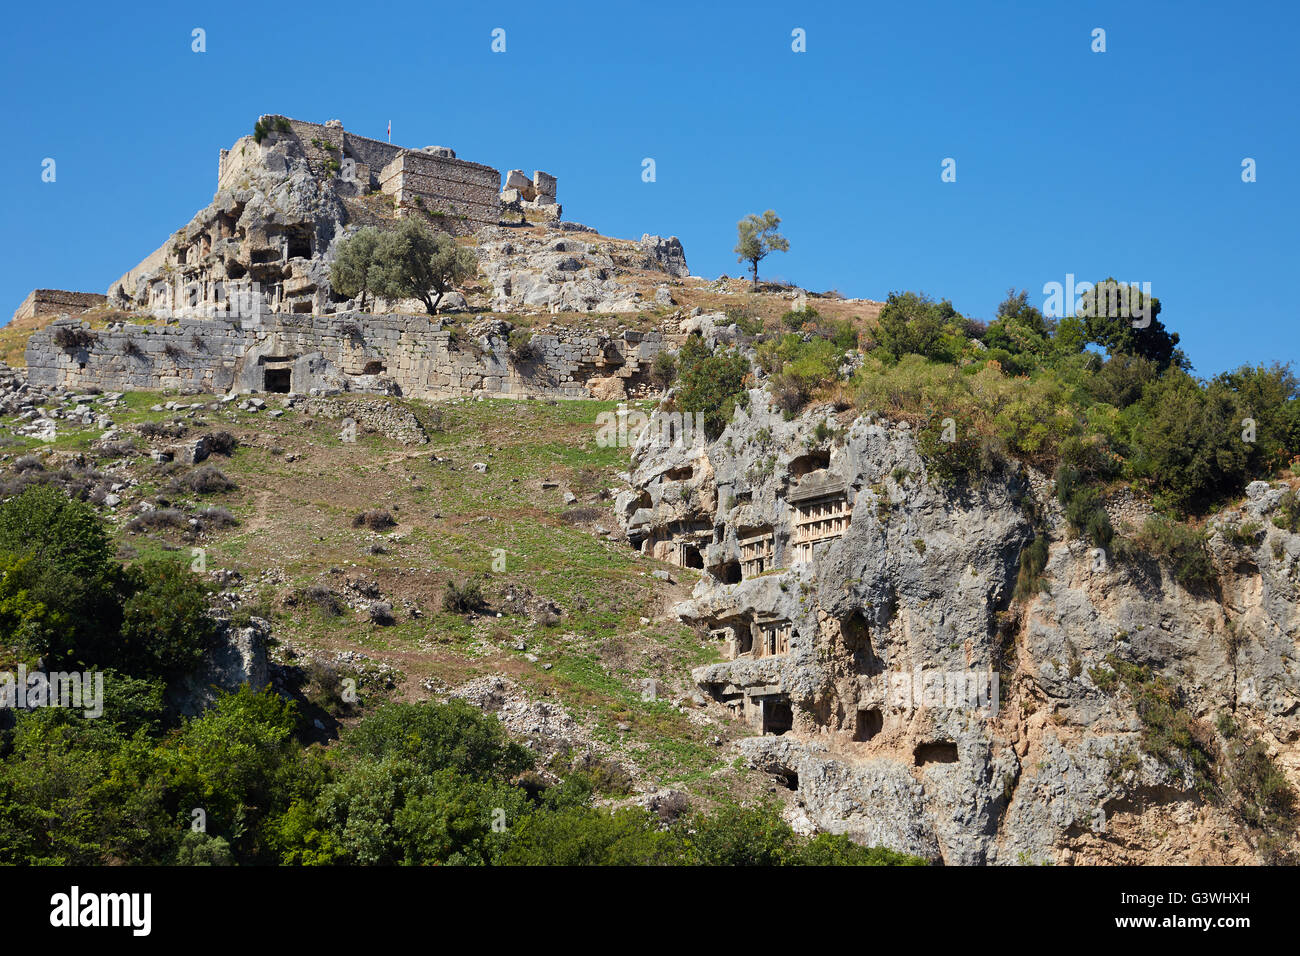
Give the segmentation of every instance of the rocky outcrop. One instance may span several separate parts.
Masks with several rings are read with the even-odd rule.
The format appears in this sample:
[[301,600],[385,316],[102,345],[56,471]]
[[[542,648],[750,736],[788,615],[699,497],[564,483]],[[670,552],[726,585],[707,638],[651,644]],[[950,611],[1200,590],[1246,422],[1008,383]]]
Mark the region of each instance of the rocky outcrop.
[[494,289],[492,309],[496,312],[540,311],[561,312],[632,312],[656,304],[644,298],[635,281],[636,274],[645,272],[683,276],[687,274],[681,244],[676,238],[644,237],[640,243],[610,239],[563,228],[562,224],[541,232],[502,228],[481,230],[479,236],[480,267]]
[[[1190,593],[1153,559],[1119,561],[1070,537],[1045,479],[1013,464],[976,485],[949,487],[932,479],[908,425],[819,408],[786,422],[757,388],[716,442],[663,424],[669,413],[656,413],[636,444],[629,486],[616,505],[630,542],[650,556],[700,570],[702,577],[678,615],[713,635],[722,661],[696,669],[693,677],[710,698],[753,729],[741,753],[794,790],[797,812],[825,830],[954,864],[1038,862],[1229,862],[1220,834],[1228,832],[1245,857],[1274,853],[1279,839],[1296,850],[1294,832],[1281,837],[1244,824],[1227,791],[1208,801],[1199,752],[1227,766],[1238,742],[1257,739],[1293,783],[1300,777],[1300,677],[1295,664],[1300,538],[1268,520],[1283,492],[1262,482],[1250,486],[1244,505],[1214,517],[1210,547],[1221,576],[1217,594]],[[1051,539],[1042,588],[1013,602],[1021,551],[1040,529]],[[1153,724],[1163,718],[1135,698],[1166,693],[1177,731]],[[1163,840],[1155,820],[1183,820],[1183,841]],[[1121,498],[1112,517],[1118,527],[1136,505]],[[1160,747],[1162,729],[1182,743]]]
[[270,667],[267,650],[271,631],[269,622],[253,616],[245,627],[222,621],[217,641],[196,671],[170,684],[168,688],[168,704],[176,712],[185,716],[195,716],[210,706],[221,692],[233,692],[245,683],[257,692],[269,685]]

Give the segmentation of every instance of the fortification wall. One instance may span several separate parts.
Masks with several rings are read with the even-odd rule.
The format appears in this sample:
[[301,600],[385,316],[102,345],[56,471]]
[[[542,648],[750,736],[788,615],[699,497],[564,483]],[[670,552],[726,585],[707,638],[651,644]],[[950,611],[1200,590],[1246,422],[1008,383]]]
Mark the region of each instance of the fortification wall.
[[328,316],[273,314],[260,320],[184,319],[173,325],[153,326],[118,325],[94,332],[91,344],[64,348],[55,343],[60,327],[79,328],[76,320],[58,320],[33,335],[25,352],[29,379],[33,384],[81,389],[93,386],[108,390],[289,391],[300,393],[346,391],[392,393],[421,398],[469,396],[559,398],[619,398],[642,393],[651,362],[664,345],[660,334],[626,331],[617,336],[597,331],[548,326],[534,331],[529,358],[518,362],[510,357],[507,322],[485,321],[467,328],[448,328],[426,316],[343,313]]
[[251,135],[242,137],[229,149],[220,149],[217,190],[237,188],[242,177],[248,169],[257,165],[262,161],[261,147]]
[[380,191],[394,196],[398,206],[409,211],[410,206],[423,206],[427,211],[465,218],[478,225],[494,225],[500,220],[500,173],[491,167],[425,152],[405,150],[378,173]]
[[11,321],[59,312],[80,312],[105,303],[107,298],[103,294],[47,289],[35,289],[27,296],[15,312]]
[[108,295],[114,297],[135,295],[139,280],[151,274],[165,266],[177,237],[174,233],[168,240],[112,283],[108,290]]

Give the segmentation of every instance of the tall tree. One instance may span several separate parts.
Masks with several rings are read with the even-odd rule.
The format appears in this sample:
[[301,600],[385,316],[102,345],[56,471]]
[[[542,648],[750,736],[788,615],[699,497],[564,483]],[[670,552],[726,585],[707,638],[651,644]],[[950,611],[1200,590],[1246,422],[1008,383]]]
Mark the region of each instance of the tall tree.
[[738,243],[734,250],[738,256],[738,261],[750,263],[754,288],[758,287],[758,263],[772,251],[788,251],[789,242],[777,232],[782,220],[770,208],[761,217],[755,214],[748,215],[738,223]]

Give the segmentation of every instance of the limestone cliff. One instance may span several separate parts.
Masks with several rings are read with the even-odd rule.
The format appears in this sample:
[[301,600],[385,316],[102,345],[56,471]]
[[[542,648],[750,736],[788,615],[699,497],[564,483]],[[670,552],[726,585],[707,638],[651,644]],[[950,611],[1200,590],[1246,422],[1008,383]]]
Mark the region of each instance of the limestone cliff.
[[[702,572],[690,600],[674,609],[683,619],[713,633],[724,661],[694,671],[698,686],[756,733],[741,742],[744,755],[794,791],[792,816],[811,826],[954,864],[1041,862],[1242,862],[1284,859],[1298,847],[1294,831],[1270,824],[1246,775],[1263,765],[1278,769],[1293,785],[1300,774],[1297,580],[1300,539],[1267,520],[1284,491],[1259,481],[1251,485],[1242,504],[1211,518],[1210,548],[1219,576],[1216,593],[1190,593],[1154,560],[1131,556],[1122,562],[1071,537],[1046,479],[1013,462],[977,483],[949,487],[931,476],[908,426],[821,405],[788,422],[758,388],[714,442],[682,429],[662,407],[641,434],[618,510],[630,541],[647,554]],[[1042,581],[1015,597],[1020,554],[1040,531],[1050,544]],[[1139,514],[1141,505],[1119,497],[1110,504],[1117,528]]]

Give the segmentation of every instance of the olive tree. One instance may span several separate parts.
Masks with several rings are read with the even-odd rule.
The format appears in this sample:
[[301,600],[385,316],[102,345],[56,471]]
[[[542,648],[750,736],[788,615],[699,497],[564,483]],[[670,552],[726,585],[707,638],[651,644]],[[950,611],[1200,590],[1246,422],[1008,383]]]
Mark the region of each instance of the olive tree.
[[373,289],[380,294],[395,298],[417,298],[424,304],[430,315],[435,315],[442,296],[477,273],[477,258],[472,249],[460,245],[447,233],[434,233],[416,219],[406,219],[392,232],[387,234],[378,249],[376,279]]
[[738,243],[734,250],[738,256],[738,261],[750,263],[754,287],[758,287],[758,263],[772,251],[788,251],[789,242],[777,232],[781,221],[774,211],[769,209],[761,216],[750,214],[738,223]]
[[380,279],[378,272],[381,249],[387,237],[382,231],[374,227],[365,227],[340,243],[335,260],[331,267],[331,283],[335,290],[350,298],[360,295],[360,309],[365,310],[367,293],[373,293],[376,282]]

